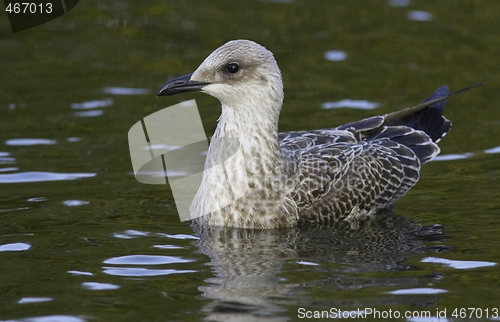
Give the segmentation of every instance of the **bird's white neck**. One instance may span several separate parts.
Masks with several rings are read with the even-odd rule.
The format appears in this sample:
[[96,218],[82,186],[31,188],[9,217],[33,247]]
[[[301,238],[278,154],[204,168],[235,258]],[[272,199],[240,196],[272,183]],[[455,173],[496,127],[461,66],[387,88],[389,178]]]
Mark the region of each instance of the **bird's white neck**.
[[253,158],[258,157],[266,158],[273,162],[281,157],[278,144],[278,122],[283,100],[283,93],[281,79],[278,74],[277,79],[271,78],[267,80],[267,86],[258,86],[255,84],[247,85],[244,89],[238,91],[233,95],[220,99],[222,104],[222,112],[214,136],[216,138],[221,138],[226,137],[238,140],[245,157]]
[[278,124],[279,112],[274,112],[272,108],[266,108],[262,107],[262,113],[255,113],[255,106],[232,106],[230,107],[224,106],[213,138],[231,138],[237,140],[240,145],[242,151],[246,158],[260,158],[264,157],[274,162],[279,156],[278,135]]
[[[196,215],[201,213],[205,214],[209,212],[208,222],[216,225],[265,228],[271,227],[278,222],[280,226],[289,226],[295,223],[297,215],[296,206],[289,197],[292,186],[288,187],[288,173],[283,169],[287,166],[278,142],[278,121],[283,99],[282,83],[279,72],[267,79],[248,84],[241,88],[231,88],[230,96],[223,88],[212,84],[203,90],[216,97],[222,102],[222,113],[211,141],[200,188],[191,206],[191,213]],[[224,173],[209,170],[216,164],[220,164],[224,162]],[[233,154],[237,157],[226,163]]]

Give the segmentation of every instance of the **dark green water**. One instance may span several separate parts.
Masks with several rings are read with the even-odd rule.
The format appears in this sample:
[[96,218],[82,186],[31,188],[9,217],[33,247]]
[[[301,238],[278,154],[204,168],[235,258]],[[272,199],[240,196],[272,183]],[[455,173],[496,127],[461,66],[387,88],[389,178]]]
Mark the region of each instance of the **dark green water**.
[[[411,1],[405,6],[390,5],[395,1],[81,1],[73,11],[47,24],[15,34],[11,32],[6,15],[0,21],[0,307],[0,321],[189,321],[205,319],[219,321],[277,321],[300,320],[300,310],[330,310],[429,311],[434,318],[446,308],[449,321],[455,308],[478,308],[471,317],[492,315],[499,308],[500,218],[500,3],[496,1]],[[349,227],[303,227],[280,231],[196,230],[178,219],[170,187],[139,184],[133,176],[126,133],[135,122],[160,109],[195,97],[208,135],[212,134],[220,109],[217,101],[200,93],[156,99],[155,92],[165,80],[192,72],[211,51],[229,39],[253,39],[273,51],[283,72],[286,99],[280,122],[281,131],[330,127],[418,103],[444,83],[454,90],[483,81],[491,82],[448,101],[446,115],[455,125],[441,143],[443,159],[425,165],[420,182],[385,217],[354,230]],[[362,100],[381,104],[377,109],[322,109],[322,104],[345,99]],[[343,61],[330,61],[324,55],[332,49],[348,54]],[[409,19],[414,11],[420,17],[425,21]]]

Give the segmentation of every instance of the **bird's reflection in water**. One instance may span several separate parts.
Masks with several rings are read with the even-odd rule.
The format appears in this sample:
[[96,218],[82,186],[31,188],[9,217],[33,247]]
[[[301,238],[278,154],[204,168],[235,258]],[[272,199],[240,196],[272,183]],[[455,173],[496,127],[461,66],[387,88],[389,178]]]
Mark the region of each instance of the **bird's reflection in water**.
[[[440,225],[422,226],[402,216],[387,211],[355,225],[345,222],[339,222],[332,226],[313,225],[269,230],[245,229],[198,225],[192,223],[194,229],[200,239],[196,242],[199,249],[211,259],[210,264],[215,276],[204,281],[207,283],[199,288],[205,298],[213,299],[204,308],[208,320],[221,321],[237,320],[248,321],[264,319],[268,321],[281,321],[288,320],[285,305],[313,306],[321,308],[338,307],[362,307],[369,303],[354,300],[335,300],[339,296],[332,296],[330,301],[308,300],[307,287],[330,287],[332,292],[381,286],[416,286],[422,283],[417,277],[394,277],[394,273],[387,277],[363,277],[361,273],[377,272],[413,269],[403,262],[413,253],[428,251],[443,251],[447,248],[443,246],[424,246],[423,241],[442,241],[446,238]],[[309,271],[303,282],[291,283],[281,277],[285,270],[295,269],[305,268]],[[405,298],[393,299],[382,298],[370,300],[369,305],[405,303]],[[317,272],[318,278],[310,278],[311,273]],[[282,268],[286,262],[286,269]]]

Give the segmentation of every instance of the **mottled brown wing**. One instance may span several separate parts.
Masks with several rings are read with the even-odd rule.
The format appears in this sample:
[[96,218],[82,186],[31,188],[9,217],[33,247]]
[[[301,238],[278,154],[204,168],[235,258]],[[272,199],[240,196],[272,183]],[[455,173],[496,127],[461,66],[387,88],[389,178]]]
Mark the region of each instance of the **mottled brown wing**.
[[[281,143],[282,150],[289,153],[296,163],[298,172],[297,184],[295,190],[291,195],[299,208],[300,217],[301,221],[330,222],[343,218],[357,218],[369,215],[377,210],[388,206],[407,192],[418,181],[420,162],[411,149],[386,137],[381,136],[369,141],[357,141],[352,132],[339,130],[322,130],[308,133],[292,132],[282,134],[284,139]],[[398,130],[398,137],[405,133],[412,134],[415,130],[408,128]]]

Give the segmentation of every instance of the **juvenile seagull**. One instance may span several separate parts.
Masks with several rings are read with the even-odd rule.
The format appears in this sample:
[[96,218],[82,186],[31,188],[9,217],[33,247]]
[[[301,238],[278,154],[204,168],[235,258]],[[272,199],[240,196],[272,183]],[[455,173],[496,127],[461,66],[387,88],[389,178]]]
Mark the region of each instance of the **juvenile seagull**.
[[[227,147],[222,143],[215,146],[214,141],[220,138],[233,138],[239,142],[245,160],[237,166],[234,174],[247,189],[244,195],[236,200],[221,187],[224,179],[204,172],[202,182],[190,208],[190,215],[198,222],[221,226],[248,228],[275,228],[291,226],[300,223],[332,223],[339,220],[355,222],[373,214],[378,210],[389,206],[406,193],[418,180],[421,165],[433,159],[440,151],[437,143],[451,127],[451,122],[442,115],[446,99],[460,91],[448,95],[448,86],[443,86],[430,96],[424,103],[389,114],[371,117],[360,121],[326,129],[278,133],[278,120],[284,96],[281,73],[272,53],[261,45],[248,40],[234,40],[226,43],[210,54],[192,74],[170,80],[159,88],[157,96],[171,95],[199,90],[216,98],[222,103],[222,112],[207,155],[213,157],[222,156]],[[199,213],[209,205],[227,205],[206,215]]]

